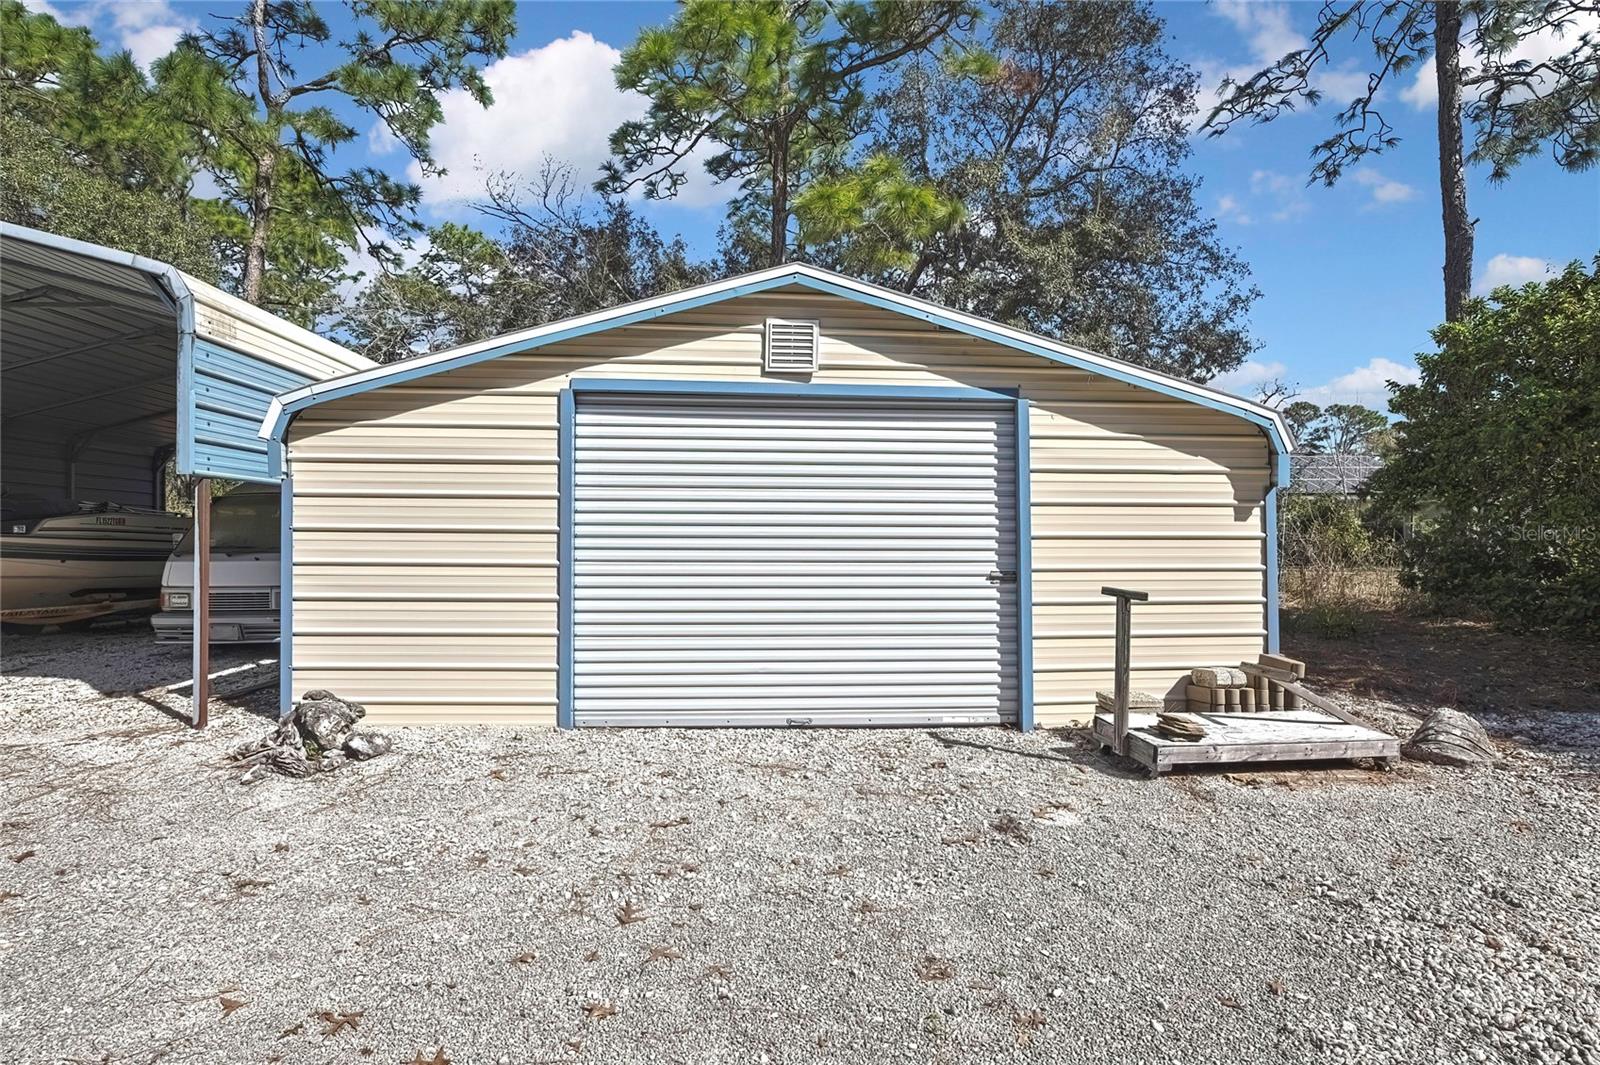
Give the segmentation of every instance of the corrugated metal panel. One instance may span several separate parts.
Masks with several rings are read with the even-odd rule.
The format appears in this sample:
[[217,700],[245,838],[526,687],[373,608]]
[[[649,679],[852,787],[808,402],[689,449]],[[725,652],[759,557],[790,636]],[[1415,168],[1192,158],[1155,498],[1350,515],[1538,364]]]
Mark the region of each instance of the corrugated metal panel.
[[[296,651],[323,663],[339,658],[326,635],[300,635],[302,605],[314,610],[318,632],[353,630],[361,623],[431,632],[454,654],[449,672],[358,667],[295,671],[295,693],[333,681],[368,705],[375,721],[469,720],[554,722],[555,640],[530,633],[519,673],[492,670],[493,692],[478,691],[468,678],[489,656],[456,639],[475,603],[492,612],[509,600],[527,607],[497,629],[552,631],[556,625],[555,537],[542,532],[500,533],[479,548],[480,534],[434,529],[489,520],[506,499],[555,503],[557,395],[571,376],[761,381],[761,329],[765,317],[818,318],[822,323],[821,384],[948,385],[1018,389],[1031,403],[1033,593],[1039,633],[1035,640],[1037,721],[1044,726],[1082,719],[1110,678],[1110,640],[1081,634],[1110,626],[1113,607],[1098,592],[1106,584],[1148,590],[1153,600],[1134,609],[1136,686],[1167,691],[1191,664],[1238,661],[1263,650],[1264,573],[1262,499],[1269,485],[1270,459],[1262,436],[1236,418],[832,297],[773,293],[660,319],[319,406],[294,423],[289,439],[297,506],[322,506],[330,524],[395,521],[432,534],[426,542],[411,541],[404,555],[372,549],[377,533],[319,533],[314,563],[295,557]],[[1184,534],[1183,540],[1120,539],[1123,531]],[[1062,599],[1080,604],[1058,617],[1046,613]],[[418,613],[418,603],[438,602],[439,614]],[[472,518],[449,514],[448,505],[473,510]],[[1190,635],[1143,638],[1145,631]]]
[[240,479],[269,480],[268,447],[256,432],[274,393],[372,365],[370,361],[164,265],[111,249],[5,224],[1,245],[4,343],[0,347],[4,428],[3,483],[8,490],[74,495],[83,500],[153,503],[155,455],[176,446],[180,470]]
[[1013,405],[985,403],[606,395],[577,399],[574,477],[574,721],[579,725],[939,724],[1017,720]]
[[270,469],[268,444],[256,434],[261,420],[274,394],[310,382],[312,378],[198,338],[193,345],[193,384],[185,399],[191,406],[189,425],[192,437],[191,466],[196,473],[258,481],[275,480]]

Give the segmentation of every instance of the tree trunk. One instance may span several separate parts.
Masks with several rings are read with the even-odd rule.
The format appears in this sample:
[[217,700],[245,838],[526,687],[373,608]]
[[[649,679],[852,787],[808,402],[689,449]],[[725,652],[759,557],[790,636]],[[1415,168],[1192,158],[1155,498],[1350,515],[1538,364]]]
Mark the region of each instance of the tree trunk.
[[251,234],[247,245],[242,282],[243,298],[251,304],[261,305],[263,279],[266,267],[267,248],[273,199],[273,184],[275,175],[276,153],[269,150],[257,157],[255,178],[252,188],[250,206]]
[[773,153],[772,195],[769,246],[769,265],[775,266],[787,261],[788,191],[788,132],[783,131]]
[[1459,48],[1462,20],[1460,7],[1452,0],[1441,0],[1434,4],[1434,44],[1438,98],[1437,110],[1440,181],[1445,252],[1443,271],[1446,322],[1461,319],[1470,294],[1474,239],[1473,224],[1468,215],[1464,166]]

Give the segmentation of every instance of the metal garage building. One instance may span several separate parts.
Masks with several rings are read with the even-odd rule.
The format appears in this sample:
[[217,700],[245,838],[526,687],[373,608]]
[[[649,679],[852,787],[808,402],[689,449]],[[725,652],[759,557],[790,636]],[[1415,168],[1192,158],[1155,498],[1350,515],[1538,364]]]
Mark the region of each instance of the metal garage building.
[[[276,484],[268,445],[256,434],[273,394],[375,365],[369,360],[153,259],[0,222],[0,401],[0,483],[8,491],[160,508],[161,468],[171,455],[179,473]],[[196,670],[201,675],[203,643],[196,641]],[[209,502],[209,484],[202,483],[198,498]]]
[[1095,690],[1111,686],[1113,614],[1106,583],[1149,591],[1134,620],[1134,684],[1166,692],[1192,666],[1276,651],[1275,492],[1287,480],[1290,435],[1273,409],[804,265],[785,266],[298,388],[275,399],[260,433],[281,450],[292,516],[284,698],[326,687],[363,702],[378,720],[608,725],[1060,723],[1089,717]]

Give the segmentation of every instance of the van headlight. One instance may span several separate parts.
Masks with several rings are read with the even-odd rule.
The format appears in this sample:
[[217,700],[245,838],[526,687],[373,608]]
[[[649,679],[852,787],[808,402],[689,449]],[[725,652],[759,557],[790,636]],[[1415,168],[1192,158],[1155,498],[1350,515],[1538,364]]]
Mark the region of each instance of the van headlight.
[[164,591],[161,597],[163,610],[188,610],[191,606],[191,593],[182,591]]

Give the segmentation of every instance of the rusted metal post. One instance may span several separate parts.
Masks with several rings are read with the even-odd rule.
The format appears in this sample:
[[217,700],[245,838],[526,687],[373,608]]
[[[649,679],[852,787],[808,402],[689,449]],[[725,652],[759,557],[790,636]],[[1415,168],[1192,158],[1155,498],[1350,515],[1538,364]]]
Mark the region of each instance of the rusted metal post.
[[1116,601],[1115,631],[1114,714],[1114,750],[1119,755],[1126,755],[1128,750],[1127,735],[1129,728],[1129,707],[1131,680],[1131,601],[1148,601],[1148,593],[1106,586],[1101,589],[1102,594],[1113,596]]
[[194,507],[194,546],[195,552],[192,612],[194,621],[193,648],[192,722],[195,728],[204,728],[208,721],[209,683],[209,655],[211,536],[211,486],[209,478],[198,478],[195,484]]

